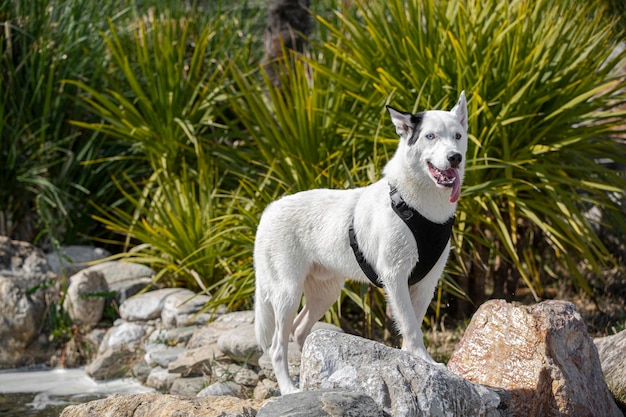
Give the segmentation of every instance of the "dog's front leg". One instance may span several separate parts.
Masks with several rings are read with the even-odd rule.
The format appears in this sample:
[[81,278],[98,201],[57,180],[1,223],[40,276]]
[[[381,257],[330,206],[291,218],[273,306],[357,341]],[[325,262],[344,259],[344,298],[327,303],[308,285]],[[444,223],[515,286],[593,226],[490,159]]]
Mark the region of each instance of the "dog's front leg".
[[421,326],[423,319],[429,303],[432,298],[434,288],[427,289],[424,282],[409,287],[407,282],[397,285],[387,286],[387,296],[398,329],[403,337],[402,349],[429,362],[435,362],[425,348]]

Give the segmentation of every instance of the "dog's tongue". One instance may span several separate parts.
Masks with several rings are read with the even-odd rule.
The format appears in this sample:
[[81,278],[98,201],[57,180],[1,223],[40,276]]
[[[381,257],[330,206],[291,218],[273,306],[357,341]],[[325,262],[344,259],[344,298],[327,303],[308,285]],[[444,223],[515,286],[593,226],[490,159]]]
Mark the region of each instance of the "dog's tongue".
[[457,202],[460,197],[461,188],[459,174],[457,169],[452,168],[446,171],[446,175],[453,178],[453,182],[452,189],[449,201],[451,203]]

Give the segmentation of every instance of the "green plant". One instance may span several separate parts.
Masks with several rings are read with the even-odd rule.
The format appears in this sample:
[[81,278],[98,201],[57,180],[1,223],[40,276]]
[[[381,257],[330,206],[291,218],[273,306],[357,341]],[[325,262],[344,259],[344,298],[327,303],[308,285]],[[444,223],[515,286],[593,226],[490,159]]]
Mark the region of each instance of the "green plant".
[[[468,168],[458,214],[453,257],[448,271],[477,303],[488,295],[510,297],[516,291],[518,277],[538,297],[542,295],[543,281],[563,273],[579,286],[586,288],[585,271],[596,271],[613,260],[584,214],[592,204],[601,207],[614,229],[623,235],[625,223],[612,195],[623,197],[624,177],[598,162],[605,158],[623,162],[624,151],[622,119],[626,79],[621,70],[626,55],[617,48],[616,26],[600,6],[577,2],[473,1],[397,1],[378,3],[357,3],[357,11],[345,9],[337,13],[338,25],[319,18],[331,36],[319,43],[319,54],[324,57],[312,66],[321,71],[330,64],[345,63],[345,70],[336,76],[331,69],[324,72],[360,103],[391,99],[406,109],[449,108],[460,89],[465,89],[469,97],[471,147],[468,153]],[[378,131],[370,125],[372,136]]]

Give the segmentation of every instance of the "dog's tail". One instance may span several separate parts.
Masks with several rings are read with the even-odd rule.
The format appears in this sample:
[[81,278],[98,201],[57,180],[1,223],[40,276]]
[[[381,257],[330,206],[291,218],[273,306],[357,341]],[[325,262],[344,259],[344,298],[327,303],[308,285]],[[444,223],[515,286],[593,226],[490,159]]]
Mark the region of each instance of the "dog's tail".
[[263,290],[257,279],[257,284],[255,290],[255,333],[257,342],[264,352],[268,350],[271,345],[275,327],[275,316],[273,307],[270,302],[269,297]]

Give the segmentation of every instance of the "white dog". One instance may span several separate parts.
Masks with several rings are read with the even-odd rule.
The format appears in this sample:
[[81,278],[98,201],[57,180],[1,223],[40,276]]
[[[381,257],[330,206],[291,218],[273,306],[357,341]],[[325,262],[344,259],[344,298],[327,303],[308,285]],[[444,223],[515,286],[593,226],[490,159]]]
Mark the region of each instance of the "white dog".
[[[467,146],[467,108],[465,96],[463,92],[452,111],[430,111],[414,114],[399,111],[387,106],[400,141],[396,153],[386,166],[381,180],[366,187],[347,190],[316,189],[291,195],[271,203],[264,212],[257,230],[254,252],[254,262],[256,274],[255,311],[255,328],[257,340],[264,351],[269,352],[282,395],[298,391],[288,373],[287,351],[290,333],[301,347],[313,326],[339,297],[345,278],[361,281],[369,280],[385,289],[397,326],[403,337],[402,349],[433,363],[424,345],[421,324],[439,278],[444,270],[450,248],[450,234],[464,173],[464,163]],[[303,292],[307,303],[296,317]]]

